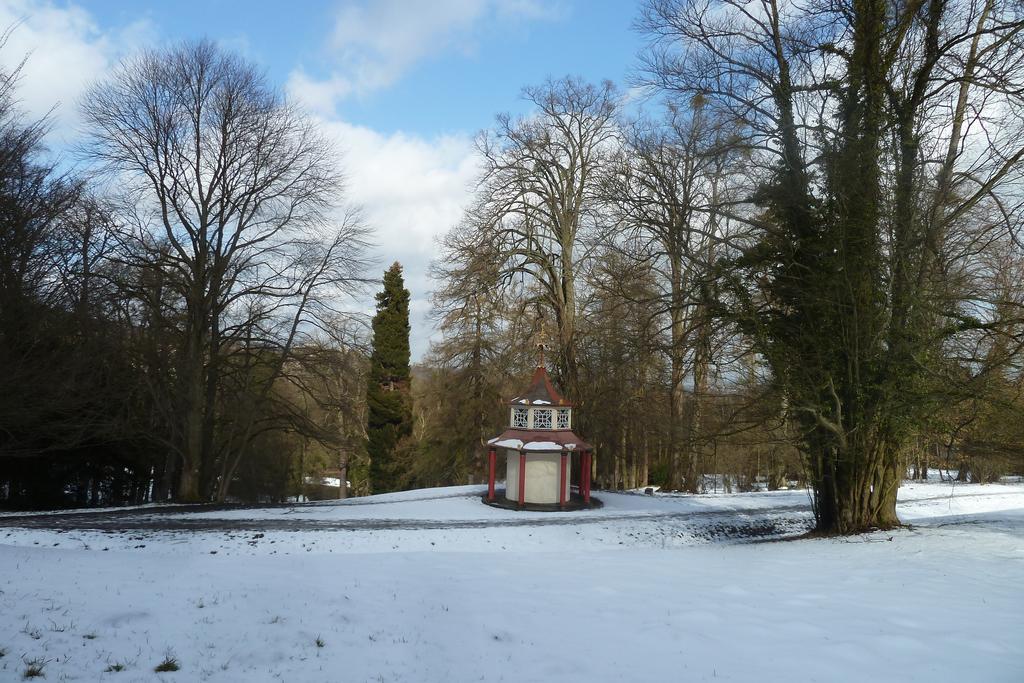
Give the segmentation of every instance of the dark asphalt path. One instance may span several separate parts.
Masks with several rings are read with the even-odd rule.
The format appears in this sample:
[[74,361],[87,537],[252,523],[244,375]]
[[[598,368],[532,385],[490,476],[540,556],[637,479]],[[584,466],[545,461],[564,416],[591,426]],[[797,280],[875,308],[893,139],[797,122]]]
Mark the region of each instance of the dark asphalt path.
[[[114,532],[125,531],[345,531],[372,530],[469,529],[500,527],[526,527],[600,525],[619,521],[684,523],[749,527],[779,524],[786,526],[805,526],[811,515],[810,504],[759,507],[741,510],[689,510],[611,514],[605,513],[552,513],[548,516],[511,517],[466,520],[449,520],[373,518],[326,520],[301,518],[239,519],[196,518],[189,513],[275,508],[295,510],[298,515],[303,511],[329,505],[350,506],[387,504],[392,501],[352,501],[344,502],[247,506],[176,505],[151,508],[8,516],[0,516],[0,528],[45,529],[62,531],[91,530]],[[446,498],[478,498],[479,493],[447,495],[418,499],[424,501]],[[948,495],[920,498],[915,501],[946,500]],[[978,496],[1006,495],[995,493]]]
[[[241,519],[195,518],[189,513],[275,508],[294,510],[298,513],[325,505],[319,502],[308,504],[290,504],[275,506],[238,506],[178,505],[163,507],[95,512],[87,511],[56,514],[31,514],[12,516],[0,516],[0,528],[43,529],[66,531],[76,530],[125,531],[333,531],[443,529],[468,529],[498,527],[567,526],[601,524],[625,520],[644,522],[675,520],[729,520],[749,522],[779,515],[810,516],[810,505],[774,506],[741,511],[721,510],[609,514],[565,513],[554,512],[544,517],[514,517],[467,520],[446,520],[383,518],[369,518],[332,520],[295,518]],[[420,499],[424,501],[446,498],[478,499],[479,493],[442,496]],[[359,502],[353,501],[339,506],[386,504],[378,501]]]

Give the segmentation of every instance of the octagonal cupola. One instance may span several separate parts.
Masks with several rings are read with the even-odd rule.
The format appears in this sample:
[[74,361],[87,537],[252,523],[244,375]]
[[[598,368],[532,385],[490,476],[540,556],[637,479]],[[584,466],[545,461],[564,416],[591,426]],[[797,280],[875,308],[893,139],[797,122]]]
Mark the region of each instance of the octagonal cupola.
[[510,401],[510,413],[508,426],[513,429],[532,430],[570,430],[572,426],[572,405],[562,397],[552,384],[544,367],[539,366],[535,369],[529,388],[524,392]]

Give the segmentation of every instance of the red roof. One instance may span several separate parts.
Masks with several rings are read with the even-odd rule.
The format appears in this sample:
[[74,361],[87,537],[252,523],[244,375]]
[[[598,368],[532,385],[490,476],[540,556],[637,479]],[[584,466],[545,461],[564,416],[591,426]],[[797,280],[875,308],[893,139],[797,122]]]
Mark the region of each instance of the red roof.
[[557,406],[572,406],[569,402],[556,390],[543,366],[538,366],[535,370],[529,387],[526,391],[512,399],[510,403],[514,405],[522,405],[539,403]]
[[500,435],[488,441],[489,444],[499,447],[541,452],[556,452],[564,449],[572,451],[592,450],[592,446],[586,442],[571,430],[526,430],[509,428]]

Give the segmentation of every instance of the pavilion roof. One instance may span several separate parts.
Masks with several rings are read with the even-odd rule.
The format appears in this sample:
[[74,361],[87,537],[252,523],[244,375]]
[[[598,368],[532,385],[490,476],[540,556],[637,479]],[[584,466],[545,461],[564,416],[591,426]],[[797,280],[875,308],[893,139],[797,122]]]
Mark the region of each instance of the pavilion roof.
[[512,405],[528,405],[537,404],[567,407],[572,406],[557,390],[552,383],[544,366],[538,366],[535,370],[529,388],[524,392],[511,400]]
[[592,450],[592,446],[569,429],[561,430],[529,430],[508,428],[500,435],[488,441],[489,445],[509,449],[542,452],[551,452],[565,450],[573,451]]

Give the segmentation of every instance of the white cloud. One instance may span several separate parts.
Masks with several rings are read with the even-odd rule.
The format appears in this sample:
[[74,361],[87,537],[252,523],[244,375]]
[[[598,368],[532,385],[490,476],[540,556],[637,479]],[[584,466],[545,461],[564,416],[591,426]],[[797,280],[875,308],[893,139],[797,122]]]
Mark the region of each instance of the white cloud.
[[496,20],[504,23],[556,19],[565,13],[561,3],[536,0],[436,0],[429,2],[402,0],[377,0],[373,2],[349,0],[341,5],[336,13],[334,27],[326,48],[333,69],[329,77],[318,80],[299,67],[290,75],[288,87],[290,93],[316,111],[331,112],[336,101],[352,96],[361,96],[392,85],[417,63],[427,58],[453,50],[470,53],[476,50],[476,32],[486,20]]
[[434,285],[429,276],[429,266],[437,251],[437,239],[460,220],[479,167],[470,136],[440,136],[428,139],[399,132],[389,135],[334,119],[321,121],[324,132],[335,141],[342,152],[342,165],[348,176],[348,200],[362,207],[367,222],[375,231],[376,251],[380,273],[395,260],[403,264],[406,284],[412,294],[411,313],[413,357],[418,359],[427,349],[433,329],[429,316],[431,291]]
[[140,21],[115,30],[101,30],[87,11],[76,5],[59,6],[43,0],[0,0],[0,29],[13,28],[7,41],[0,53],[0,67],[10,70],[26,59],[18,92],[18,97],[24,109],[35,118],[52,112],[54,131],[53,142],[59,146],[70,139],[77,124],[77,100],[84,90],[109,69],[120,55],[151,38],[151,28],[147,22]]
[[313,112],[324,115],[330,115],[334,112],[336,101],[350,94],[352,87],[351,82],[340,76],[333,76],[329,79],[319,80],[311,77],[301,70],[291,72],[286,88],[290,96]]
[[330,44],[331,48],[348,74],[354,90],[360,92],[375,90],[392,84],[402,72],[427,55],[445,50],[455,40],[475,24],[485,9],[485,0],[442,0],[438,2],[410,4],[401,0],[387,0],[366,5],[347,4],[339,10]]
[[[459,39],[467,46],[468,32],[485,12],[507,12],[516,17],[544,16],[542,7],[528,0],[449,0],[432,5],[391,1],[360,9],[349,17],[368,33],[377,21],[391,26],[374,38],[362,38],[349,29],[334,32],[332,50],[352,50],[352,61],[364,63],[359,82],[339,75],[323,81],[313,80],[296,71],[289,82],[289,90],[320,116],[325,134],[337,140],[348,179],[348,199],[363,208],[367,223],[374,229],[380,275],[393,260],[401,261],[412,297],[413,356],[418,359],[427,349],[433,328],[429,319],[431,282],[427,269],[437,250],[436,239],[459,221],[478,169],[470,135],[441,135],[431,138],[402,133],[384,134],[367,127],[349,124],[332,113],[336,96],[353,94],[356,88],[383,87],[417,60],[438,48],[437,40],[451,49]],[[23,105],[32,115],[43,115],[55,107],[55,148],[73,139],[77,131],[77,102],[83,91],[104,74],[124,55],[159,40],[156,30],[144,21],[117,30],[99,26],[88,12],[76,5],[59,6],[45,0],[0,0],[0,27],[18,24],[0,55],[0,65],[10,69],[28,55],[19,94]],[[397,55],[387,54],[390,45],[401,44]],[[435,20],[420,25],[432,13]],[[372,297],[363,304],[371,310]]]
[[404,265],[406,283],[411,292],[412,356],[418,359],[427,349],[434,330],[430,318],[430,293],[435,285],[428,276],[429,264],[437,253],[437,239],[459,221],[479,170],[470,135],[453,135],[428,138],[401,133],[385,134],[341,121],[335,105],[341,100],[366,95],[393,85],[420,61],[450,52],[473,53],[482,32],[497,25],[503,31],[517,23],[561,19],[566,11],[562,0],[344,0],[335,14],[335,22],[325,49],[331,66],[327,77],[319,79],[300,67],[292,71],[286,88],[291,96],[321,117],[325,128],[345,152],[343,164],[349,176],[349,199],[363,207],[368,224],[375,229],[381,271],[396,259]]

